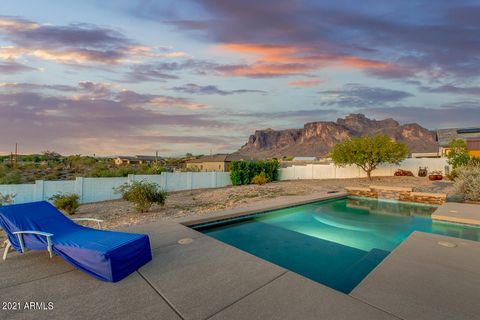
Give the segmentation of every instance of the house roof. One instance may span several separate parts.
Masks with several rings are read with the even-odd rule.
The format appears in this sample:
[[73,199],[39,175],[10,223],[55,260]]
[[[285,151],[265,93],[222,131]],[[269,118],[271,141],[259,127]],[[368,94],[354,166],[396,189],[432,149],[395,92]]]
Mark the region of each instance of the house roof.
[[213,155],[210,155],[204,156],[200,158],[187,161],[187,163],[196,163],[215,162],[227,162],[244,160],[245,161],[249,161],[254,160],[250,157],[244,156],[237,154],[217,154]]
[[120,156],[116,157],[119,158],[123,160],[136,161],[153,161],[157,159],[160,160],[161,158],[162,157],[151,156],[138,155],[134,156]]
[[118,159],[127,160],[139,160],[133,156],[117,156]]
[[158,156],[141,155],[136,155],[135,158],[139,160],[144,160],[151,161],[160,160],[161,158],[160,156],[156,157]]
[[441,147],[445,147],[449,145],[452,140],[459,139],[464,139],[464,140],[480,138],[480,127],[470,127],[468,128],[458,128],[438,129],[436,132],[436,139]]
[[304,157],[295,157],[294,156],[293,161],[313,161],[317,160],[317,157],[311,156],[308,156]]

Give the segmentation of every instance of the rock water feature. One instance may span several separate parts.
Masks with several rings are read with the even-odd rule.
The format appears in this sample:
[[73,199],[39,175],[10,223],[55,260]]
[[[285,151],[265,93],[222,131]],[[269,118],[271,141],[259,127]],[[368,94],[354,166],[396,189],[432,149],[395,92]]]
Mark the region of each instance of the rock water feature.
[[446,202],[447,194],[437,193],[413,192],[412,188],[399,187],[379,186],[369,186],[368,188],[356,187],[345,187],[345,188],[349,195],[354,196],[382,199],[410,202],[425,203],[425,204],[440,205]]

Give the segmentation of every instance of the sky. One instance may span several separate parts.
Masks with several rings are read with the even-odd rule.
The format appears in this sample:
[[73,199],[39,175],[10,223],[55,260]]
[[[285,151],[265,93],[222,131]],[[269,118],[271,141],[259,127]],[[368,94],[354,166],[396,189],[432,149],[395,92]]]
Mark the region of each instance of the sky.
[[0,154],[10,153],[18,141],[20,153],[36,153],[51,149],[64,154],[104,155],[158,154],[168,156],[230,152],[237,150],[256,129],[301,128],[306,122],[335,120],[350,113],[362,113],[374,119],[394,118],[402,124],[416,122],[430,129],[480,125],[480,3],[476,0],[384,1],[230,0],[92,0],[72,1],[50,0],[1,0],[0,5]]

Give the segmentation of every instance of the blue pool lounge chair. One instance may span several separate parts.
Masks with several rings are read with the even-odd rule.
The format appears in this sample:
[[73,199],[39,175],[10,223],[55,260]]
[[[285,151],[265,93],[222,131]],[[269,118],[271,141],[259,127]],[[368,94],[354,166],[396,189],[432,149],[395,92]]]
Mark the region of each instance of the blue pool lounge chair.
[[86,227],[77,224],[64,215],[48,202],[42,201],[30,203],[4,206],[0,206],[0,225],[8,235],[7,246],[4,256],[4,261],[8,252],[9,246],[22,253],[27,249],[36,250],[48,250],[51,256],[55,253],[77,268],[97,278],[105,281],[116,282],[124,278],[148,262],[152,259],[149,239],[147,235],[99,230]]

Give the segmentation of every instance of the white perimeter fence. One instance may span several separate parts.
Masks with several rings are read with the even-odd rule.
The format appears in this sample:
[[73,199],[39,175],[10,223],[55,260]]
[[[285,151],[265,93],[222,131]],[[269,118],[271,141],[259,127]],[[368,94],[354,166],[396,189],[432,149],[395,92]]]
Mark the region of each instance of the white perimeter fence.
[[[333,164],[328,164],[324,165],[318,164],[309,164],[304,166],[296,165],[289,167],[280,169],[280,180],[314,179],[331,179],[354,178],[360,178],[368,176],[363,170],[355,166],[338,167]],[[411,158],[405,160],[398,165],[382,165],[380,166],[372,172],[372,176],[392,176],[397,169],[410,170],[416,177],[419,167],[427,167],[429,172],[439,170],[444,174],[450,169],[446,158],[431,158],[409,159]]]
[[0,185],[0,194],[15,194],[14,203],[23,203],[35,201],[47,200],[57,193],[75,193],[79,195],[81,203],[87,203],[118,199],[122,196],[114,193],[114,189],[127,182],[142,181],[154,182],[160,185],[164,189],[168,191],[176,191],[207,188],[215,188],[224,187],[231,184],[228,172],[194,172],[176,173],[165,172],[159,175],[129,175],[128,177],[108,178],[84,178],[80,177],[75,180],[65,181],[49,181],[37,180],[35,184],[4,185]]
[[[89,203],[110,200],[119,199],[121,195],[113,193],[115,188],[127,182],[139,181],[143,180],[156,183],[168,191],[176,191],[209,188],[217,188],[232,185],[228,172],[165,172],[160,175],[131,175],[127,177],[111,178],[84,178],[80,177],[69,181],[49,181],[37,180],[35,184],[0,185],[0,194],[16,194],[14,203],[23,203],[35,201],[46,200],[58,193],[75,193],[79,195],[81,203]],[[339,167],[332,164],[327,165],[311,164],[302,166],[298,165],[280,169],[280,180],[315,179],[328,179],[357,178],[366,177],[365,173],[355,166]],[[434,159],[406,159],[399,165],[383,165],[372,172],[372,176],[392,176],[397,168],[411,171],[416,175],[420,166],[427,167],[429,171],[441,170],[444,174],[449,166],[445,158]]]

